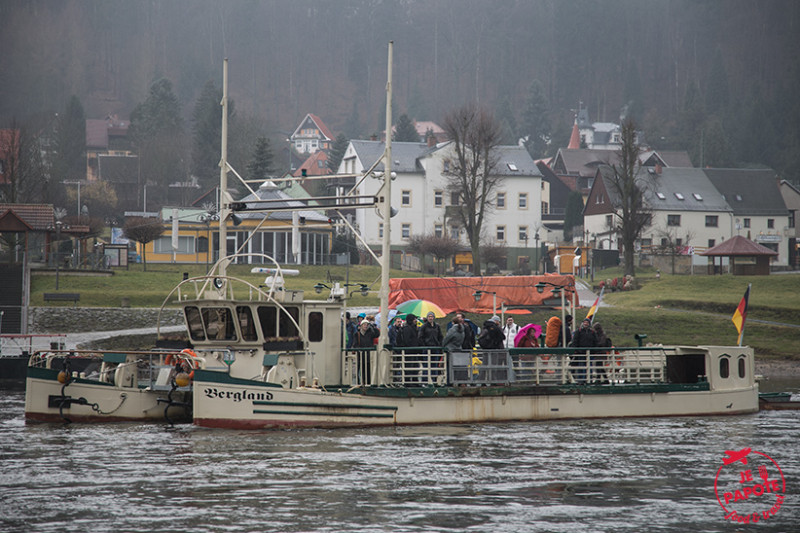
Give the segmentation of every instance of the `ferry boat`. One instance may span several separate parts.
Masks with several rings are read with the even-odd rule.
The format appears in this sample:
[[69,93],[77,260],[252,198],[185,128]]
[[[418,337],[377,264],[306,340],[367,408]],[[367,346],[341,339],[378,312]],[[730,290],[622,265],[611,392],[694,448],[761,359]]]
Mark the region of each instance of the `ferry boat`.
[[[206,279],[191,282],[202,287],[196,298],[182,301],[192,347],[206,363],[193,374],[193,424],[206,427],[246,429],[297,427],[327,427],[496,422],[578,418],[719,415],[758,412],[758,386],[754,378],[754,353],[748,346],[638,346],[609,353],[565,348],[458,351],[448,353],[429,348],[391,349],[385,326],[375,348],[344,349],[345,290],[335,284],[326,300],[305,299],[304,292],[284,289],[281,267],[274,263],[271,287],[261,287],[227,276],[225,267],[235,256],[220,261]],[[391,138],[387,137],[383,157],[364,174],[381,177],[374,169],[383,161],[382,187],[373,200],[387,222],[391,216]],[[380,301],[380,316],[388,317],[390,224],[385,224],[382,243]],[[235,211],[269,211],[253,203],[229,201],[220,208],[221,222],[228,220]],[[386,131],[391,131],[392,43],[389,44]],[[221,191],[226,191],[225,171],[221,173]],[[223,139],[222,167],[226,165]],[[342,207],[353,206],[345,200]]]
[[[334,283],[327,298],[310,299],[301,291],[285,288],[285,269],[269,257],[261,254],[257,271],[270,274],[269,283],[258,284],[228,274],[227,266],[249,254],[226,255],[226,225],[237,211],[270,211],[254,202],[233,202],[227,192],[227,61],[223,81],[223,130],[220,182],[220,260],[203,276],[183,280],[165,300],[164,306],[178,304],[183,310],[189,339],[179,352],[163,353],[100,354],[98,375],[68,369],[77,359],[70,354],[53,353],[32,357],[27,379],[26,414],[30,420],[88,420],[162,418],[191,413],[193,424],[205,427],[242,429],[470,423],[609,417],[690,416],[754,413],[760,409],[752,348],[740,346],[638,346],[614,349],[537,348],[446,352],[432,347],[391,348],[385,326],[374,348],[345,349],[346,288]],[[391,139],[387,137],[384,155],[363,176],[379,177],[375,169],[383,161],[383,188],[372,198],[358,197],[360,205],[378,206],[385,221],[391,218]],[[388,317],[390,225],[385,224],[382,243],[380,296],[380,316]],[[390,42],[387,93],[386,129],[391,130],[392,46]],[[343,198],[341,208],[353,208],[352,199]],[[297,209],[309,209],[304,202]]]

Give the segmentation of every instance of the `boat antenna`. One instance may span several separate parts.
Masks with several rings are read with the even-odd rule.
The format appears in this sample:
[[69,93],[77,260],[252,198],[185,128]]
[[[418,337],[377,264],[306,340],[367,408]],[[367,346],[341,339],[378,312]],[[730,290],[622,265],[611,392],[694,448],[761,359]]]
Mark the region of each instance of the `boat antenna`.
[[[380,306],[381,317],[388,317],[388,308],[390,268],[391,186],[392,142],[392,76],[393,54],[393,41],[389,41],[387,69],[385,143],[383,185],[378,201],[381,205],[383,221],[383,234],[381,264]],[[390,371],[389,367],[390,351],[386,349],[388,342],[388,331],[389,321],[384,318],[384,323],[379,331],[378,348],[376,352],[377,364],[373,366],[373,372],[377,373],[377,379],[371,382],[385,385],[388,380]]]
[[219,243],[218,248],[219,274],[223,280],[226,275],[226,269],[227,263],[224,259],[227,254],[227,224],[231,211],[230,206],[232,199],[227,190],[227,174],[228,170],[227,157],[228,110],[228,60],[226,57],[223,62],[223,93],[220,105],[222,106],[221,139],[220,179],[219,204]]

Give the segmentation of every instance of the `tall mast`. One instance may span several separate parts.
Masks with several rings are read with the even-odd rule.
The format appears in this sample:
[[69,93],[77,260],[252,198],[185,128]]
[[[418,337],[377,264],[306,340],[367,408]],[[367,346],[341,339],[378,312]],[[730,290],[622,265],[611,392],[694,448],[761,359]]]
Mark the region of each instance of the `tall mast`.
[[[218,260],[222,260],[227,254],[227,222],[231,212],[230,207],[231,198],[227,191],[227,178],[228,166],[227,162],[228,98],[228,60],[226,57],[223,63],[223,95],[220,105],[222,106],[221,139],[220,179],[219,204],[219,231]],[[227,262],[222,261],[219,266],[219,274],[225,277]]]
[[374,371],[378,373],[376,381],[380,384],[384,384],[388,381],[390,373],[389,365],[390,357],[390,352],[384,348],[388,343],[388,310],[390,266],[391,189],[392,139],[392,76],[393,54],[393,40],[388,43],[388,52],[386,98],[386,113],[384,167],[384,182],[379,202],[382,202],[383,234],[381,262],[380,309],[382,320],[378,342],[377,365],[373,365]]

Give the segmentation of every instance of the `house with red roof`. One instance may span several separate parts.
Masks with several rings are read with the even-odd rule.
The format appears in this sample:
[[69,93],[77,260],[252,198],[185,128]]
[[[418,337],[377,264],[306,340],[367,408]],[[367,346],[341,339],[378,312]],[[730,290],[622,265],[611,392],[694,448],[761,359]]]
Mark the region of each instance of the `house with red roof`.
[[305,153],[312,154],[320,150],[326,150],[330,148],[334,139],[334,135],[321,119],[316,115],[309,113],[305,117],[290,136],[290,140],[295,150],[299,153]]

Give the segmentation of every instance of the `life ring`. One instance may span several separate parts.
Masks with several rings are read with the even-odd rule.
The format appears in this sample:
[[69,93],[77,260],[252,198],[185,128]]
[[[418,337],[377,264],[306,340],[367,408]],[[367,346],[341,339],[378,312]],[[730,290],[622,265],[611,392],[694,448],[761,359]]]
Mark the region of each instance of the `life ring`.
[[200,363],[197,355],[193,350],[187,348],[176,354],[170,353],[165,359],[165,364],[171,367],[173,363],[178,365],[178,362],[186,363],[189,368],[187,370],[191,370],[192,372],[200,367]]

